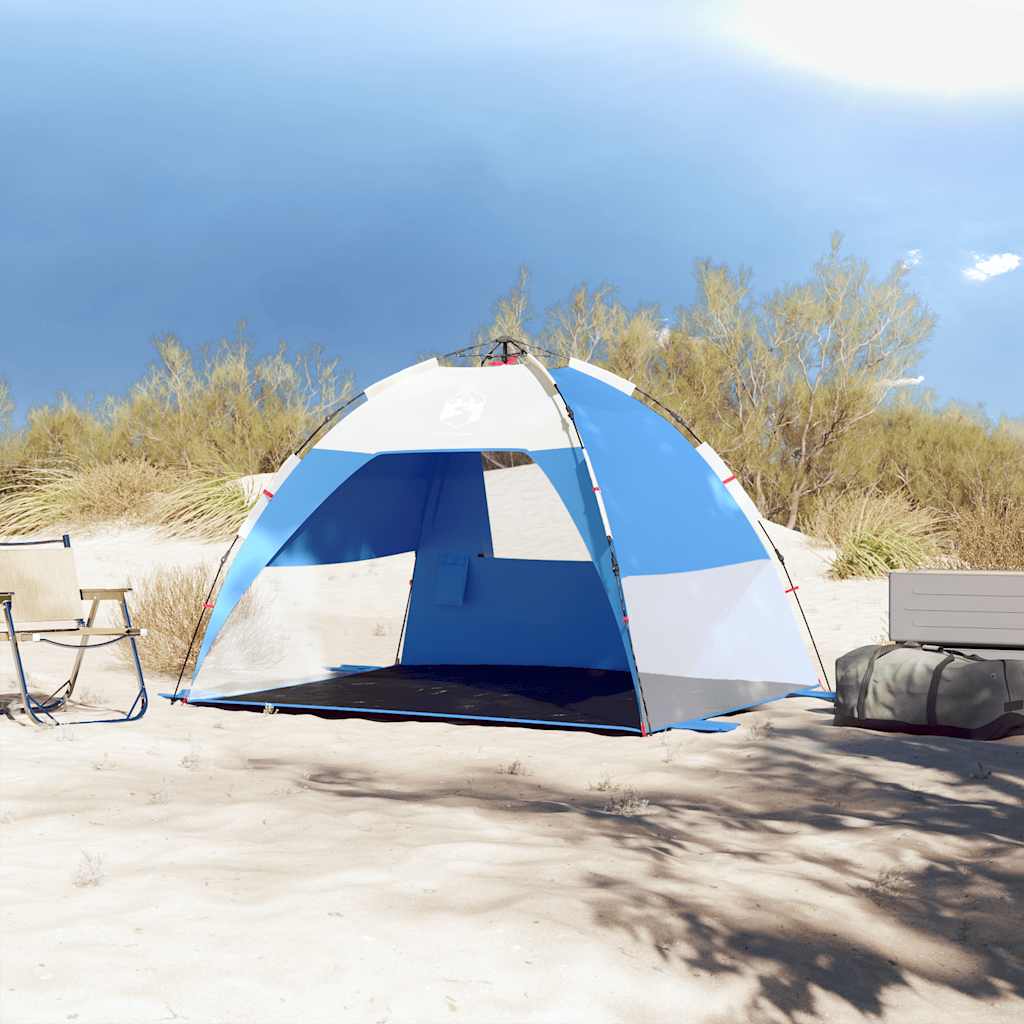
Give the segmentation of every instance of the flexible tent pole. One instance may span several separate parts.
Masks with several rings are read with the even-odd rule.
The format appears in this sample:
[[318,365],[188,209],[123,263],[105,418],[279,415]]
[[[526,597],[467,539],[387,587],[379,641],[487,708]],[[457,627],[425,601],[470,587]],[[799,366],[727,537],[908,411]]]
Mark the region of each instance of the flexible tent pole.
[[187,665],[206,614],[213,606],[211,602],[215,590],[226,563],[239,538],[236,534],[221,559],[199,615],[180,669],[172,697],[172,704],[177,697]]
[[784,573],[789,586],[787,592],[792,594],[799,610],[823,675],[823,682],[827,690],[831,693],[832,689],[824,663],[798,593],[798,586],[794,583],[787,566],[783,555],[770,536],[762,520],[758,520],[758,525],[775,554]]

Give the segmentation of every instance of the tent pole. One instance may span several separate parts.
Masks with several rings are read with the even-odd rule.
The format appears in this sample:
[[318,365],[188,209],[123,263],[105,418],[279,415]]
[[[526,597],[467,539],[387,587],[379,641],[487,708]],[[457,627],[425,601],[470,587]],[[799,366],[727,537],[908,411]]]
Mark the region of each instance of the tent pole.
[[213,594],[224,568],[226,562],[239,538],[237,533],[222,557],[198,618],[179,672],[172,698],[172,703],[177,697],[187,665],[207,611],[211,608],[211,601]]
[[823,660],[797,591],[782,554],[768,533],[762,520],[758,520],[758,525],[772,548],[786,577],[789,587],[789,591],[795,599],[823,675],[823,681],[827,691],[831,691],[832,689]]
[[636,692],[641,724],[641,732],[645,735],[651,731],[650,718],[642,688],[639,681],[639,672],[636,666],[636,657],[633,648],[627,608],[621,578],[621,573],[610,526],[600,493],[600,487],[572,410],[553,377],[532,353],[527,350],[527,366],[531,359],[548,380],[559,400],[577,438],[598,507],[601,513],[611,559],[612,570],[616,581],[620,604],[621,619],[626,627],[625,633],[629,644],[629,654],[635,676],[634,684]]

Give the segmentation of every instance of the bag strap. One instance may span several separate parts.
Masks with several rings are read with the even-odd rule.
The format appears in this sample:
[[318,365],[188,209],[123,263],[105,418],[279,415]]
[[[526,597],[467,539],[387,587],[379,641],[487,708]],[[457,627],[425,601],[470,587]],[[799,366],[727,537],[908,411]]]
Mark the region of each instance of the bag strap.
[[1004,713],[1015,712],[1024,712],[1024,660],[1003,660],[1004,684],[1006,688],[1007,698],[1003,708]]
[[938,691],[942,675],[945,669],[955,658],[955,654],[948,654],[942,661],[938,663],[933,671],[927,698],[926,711],[926,720],[928,725],[937,725],[936,711]]
[[865,718],[865,708],[868,688],[875,664],[878,659],[893,651],[901,648],[903,644],[898,643],[893,646],[884,648],[877,646],[872,652],[865,667],[859,686],[856,708],[857,718],[861,719]]

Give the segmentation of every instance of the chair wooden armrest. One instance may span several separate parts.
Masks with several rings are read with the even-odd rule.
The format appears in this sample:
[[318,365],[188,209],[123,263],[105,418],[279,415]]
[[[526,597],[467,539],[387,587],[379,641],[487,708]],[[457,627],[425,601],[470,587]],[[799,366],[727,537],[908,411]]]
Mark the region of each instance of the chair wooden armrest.
[[132,591],[132,587],[125,587],[121,588],[84,588],[80,590],[82,600],[97,600],[120,599],[125,594]]

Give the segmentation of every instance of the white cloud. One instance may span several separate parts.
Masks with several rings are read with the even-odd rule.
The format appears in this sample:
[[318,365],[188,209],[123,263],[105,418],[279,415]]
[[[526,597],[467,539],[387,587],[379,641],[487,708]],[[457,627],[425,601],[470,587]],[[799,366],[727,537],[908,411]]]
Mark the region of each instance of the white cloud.
[[910,269],[919,264],[923,258],[923,254],[921,248],[914,248],[908,250],[903,257],[902,264],[905,269]]
[[946,96],[1019,95],[1024,92],[1024,64],[1020,52],[1020,41],[1024,34],[1024,4],[1016,0],[860,0],[856,3],[813,0],[718,0],[710,8],[721,32],[741,46],[788,67],[871,88]]
[[972,253],[973,265],[962,270],[963,275],[970,280],[982,282],[996,276],[1010,272],[1019,268],[1022,263],[1022,256],[1016,253],[1007,252],[984,257],[976,253]]

